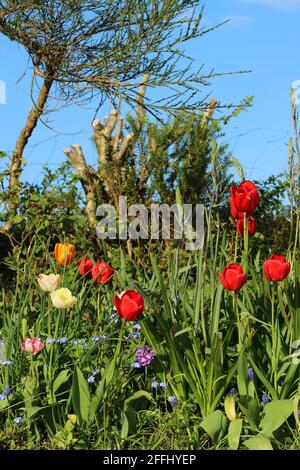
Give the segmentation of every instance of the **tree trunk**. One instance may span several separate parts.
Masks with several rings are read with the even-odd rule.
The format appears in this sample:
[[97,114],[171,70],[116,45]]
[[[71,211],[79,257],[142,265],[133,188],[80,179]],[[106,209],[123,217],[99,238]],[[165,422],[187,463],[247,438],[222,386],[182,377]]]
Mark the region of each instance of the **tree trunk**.
[[53,78],[46,77],[43,83],[39,93],[38,99],[29,113],[24,127],[20,133],[11,158],[8,195],[8,220],[0,229],[1,232],[6,232],[10,231],[13,225],[13,218],[16,214],[17,208],[17,202],[16,200],[19,194],[19,186],[22,169],[22,165],[23,153],[28,141],[37,125],[39,119],[44,111],[45,107],[53,81]]

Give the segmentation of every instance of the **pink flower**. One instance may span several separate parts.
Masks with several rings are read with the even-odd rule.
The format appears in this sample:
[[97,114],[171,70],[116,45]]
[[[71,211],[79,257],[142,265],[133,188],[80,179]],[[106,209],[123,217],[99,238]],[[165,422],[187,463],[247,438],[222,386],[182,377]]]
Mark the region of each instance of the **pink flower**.
[[29,338],[25,338],[24,341],[20,341],[20,344],[21,346],[26,352],[36,354],[42,350],[45,345],[45,343],[39,338],[35,338],[31,339]]

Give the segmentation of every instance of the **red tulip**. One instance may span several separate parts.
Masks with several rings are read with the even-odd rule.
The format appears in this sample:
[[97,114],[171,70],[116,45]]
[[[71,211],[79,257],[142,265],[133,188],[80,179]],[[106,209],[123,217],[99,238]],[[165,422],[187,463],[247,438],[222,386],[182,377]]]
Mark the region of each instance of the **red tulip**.
[[89,258],[82,258],[78,263],[78,267],[80,275],[83,276],[92,277],[92,275],[93,261]]
[[260,196],[258,190],[256,186],[253,182],[249,181],[243,181],[238,187],[234,186],[230,187],[231,196],[233,201],[232,203],[236,209],[237,212],[245,212],[250,215],[254,212],[257,207],[259,203]]
[[144,310],[144,299],[142,295],[135,291],[131,290],[127,290],[119,296],[120,295],[114,295],[114,304],[119,316],[124,318],[128,321],[136,321],[142,314]]
[[[253,236],[256,232],[256,220],[251,216],[249,216],[248,219],[248,236]],[[244,219],[240,219],[237,223],[237,230],[238,234],[242,237],[244,237]]]
[[290,263],[286,260],[285,256],[281,255],[272,255],[269,259],[264,262],[263,268],[265,276],[269,281],[281,281],[285,279],[288,275],[290,271],[291,267]]
[[219,276],[224,288],[227,290],[233,291],[237,291],[241,289],[246,282],[247,278],[243,271],[242,266],[238,264],[230,264],[224,269],[223,273],[220,273]]
[[92,269],[92,278],[96,280],[96,282],[100,284],[109,283],[111,282],[113,277],[114,271],[114,269],[109,266],[106,262],[98,262]]
[[231,195],[229,200],[231,211],[231,217],[234,219],[243,219],[244,217],[244,212],[239,212],[236,208],[234,199],[232,195]]

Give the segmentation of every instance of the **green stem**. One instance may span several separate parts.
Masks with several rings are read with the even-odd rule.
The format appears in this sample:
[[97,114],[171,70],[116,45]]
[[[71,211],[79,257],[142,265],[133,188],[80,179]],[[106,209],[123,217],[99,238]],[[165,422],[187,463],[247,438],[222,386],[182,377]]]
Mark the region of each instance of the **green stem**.
[[244,242],[243,261],[243,269],[246,276],[248,275],[248,255],[249,245],[248,226],[248,214],[245,213],[244,216]]
[[242,338],[241,325],[239,311],[237,299],[237,294],[233,292],[233,303],[236,317],[237,323],[238,341],[238,352],[240,352],[242,348]]
[[272,343],[272,353],[271,351],[272,356],[271,360],[272,368],[274,379],[274,385],[276,390],[277,384],[276,361],[276,339],[275,318],[275,286],[273,283],[272,287],[271,304],[271,313]]

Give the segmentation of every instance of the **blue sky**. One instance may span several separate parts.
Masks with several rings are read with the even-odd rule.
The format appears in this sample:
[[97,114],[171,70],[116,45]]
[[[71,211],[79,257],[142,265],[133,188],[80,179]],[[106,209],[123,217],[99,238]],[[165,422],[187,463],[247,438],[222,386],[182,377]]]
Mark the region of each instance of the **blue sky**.
[[[285,169],[287,158],[287,142],[292,132],[290,118],[289,89],[294,80],[300,80],[299,43],[300,0],[207,0],[203,24],[210,26],[231,17],[230,23],[192,43],[186,50],[194,57],[197,65],[205,64],[203,69],[207,72],[213,68],[217,72],[231,72],[251,69],[251,74],[242,74],[222,76],[212,81],[211,94],[224,103],[237,103],[247,96],[254,95],[254,104],[252,109],[236,118],[226,129],[225,141],[229,143],[229,148],[244,166],[248,178],[263,179],[272,174],[277,174]],[[96,161],[96,153],[90,140],[93,109],[81,109],[73,107],[62,112],[50,115],[48,124],[52,129],[39,125],[25,153],[28,164],[23,177],[33,182],[38,180],[44,163],[55,169],[64,158],[63,149],[73,143],[80,143],[83,147],[88,161],[92,163]],[[0,105],[0,150],[11,151],[30,107],[28,92],[30,85],[30,73],[22,77],[26,69],[27,59],[22,49],[0,36],[0,80],[5,81],[7,88],[7,105]],[[105,105],[98,115],[99,119],[108,113],[110,105]]]

